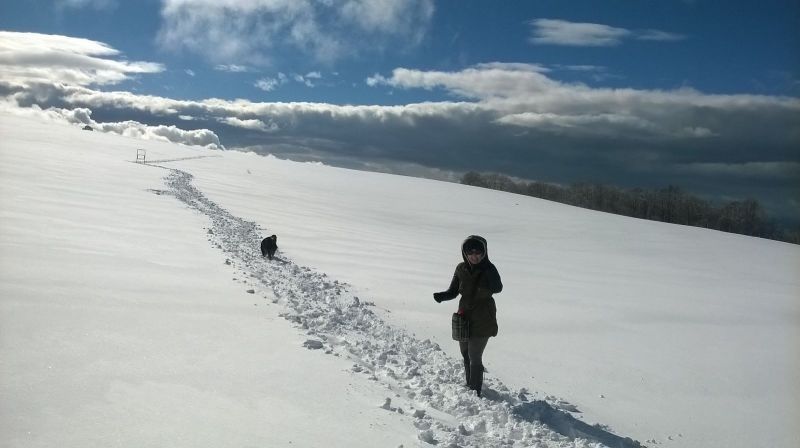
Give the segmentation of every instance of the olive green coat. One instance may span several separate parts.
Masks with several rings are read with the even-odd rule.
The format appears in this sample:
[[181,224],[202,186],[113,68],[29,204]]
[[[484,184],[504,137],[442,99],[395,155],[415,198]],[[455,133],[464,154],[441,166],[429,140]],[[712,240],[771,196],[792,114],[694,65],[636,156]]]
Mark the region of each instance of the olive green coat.
[[492,337],[498,335],[498,326],[496,317],[497,309],[493,294],[501,292],[503,287],[499,274],[495,266],[490,262],[486,253],[482,261],[474,266],[468,263],[462,249],[462,255],[465,261],[457,265],[450,286],[447,291],[438,294],[442,301],[451,300],[460,295],[458,312],[466,317],[470,324],[470,337]]

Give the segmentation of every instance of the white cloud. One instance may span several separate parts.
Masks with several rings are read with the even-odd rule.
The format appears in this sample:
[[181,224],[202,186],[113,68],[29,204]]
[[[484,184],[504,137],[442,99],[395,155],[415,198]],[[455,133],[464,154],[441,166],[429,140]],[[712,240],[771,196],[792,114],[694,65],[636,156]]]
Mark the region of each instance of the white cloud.
[[269,65],[276,54],[300,52],[318,61],[326,63],[365,52],[418,44],[426,33],[433,14],[433,0],[352,0],[340,2],[309,0],[162,0],[162,14],[163,21],[158,40],[163,47],[172,50],[186,50],[202,55],[216,64],[247,64],[259,66]]
[[151,126],[134,121],[123,121],[125,122],[107,123],[96,123],[95,129],[105,132],[115,133],[123,136],[145,140],[155,140],[183,144],[189,146],[199,146],[211,149],[224,149],[220,142],[219,138],[213,131],[206,129],[188,130],[184,130],[174,126],[163,126],[165,125]]
[[[280,86],[285,84],[289,81],[289,77],[283,73],[279,73],[275,78],[264,77],[255,82],[255,87],[268,92],[274,90]],[[291,79],[298,83],[300,83],[310,88],[316,87],[315,80],[321,80],[322,76],[320,72],[314,71],[315,72],[310,72],[304,75],[295,73],[291,75]]]
[[[756,116],[760,108],[779,110],[800,112],[800,100],[752,95],[708,95],[689,89],[658,91],[624,89],[592,88],[582,84],[568,84],[552,80],[532,67],[526,70],[512,66],[509,71],[501,64],[484,64],[457,72],[424,71],[396,68],[389,78],[378,75],[368,78],[367,83],[374,86],[382,84],[397,88],[443,89],[455,95],[478,101],[479,106],[495,114],[494,123],[571,136],[615,136],[623,140],[633,138],[670,139],[705,139],[737,134],[736,126],[746,126],[755,132],[751,125],[713,117],[734,113]],[[699,114],[698,110],[705,110],[706,116]]]
[[255,130],[265,132],[274,132],[279,130],[279,128],[275,123],[271,122],[268,124],[261,120],[257,119],[242,119],[234,117],[225,117],[218,120],[221,122],[232,126],[250,130]]
[[410,38],[417,44],[421,41],[426,27],[419,24],[427,25],[434,13],[434,4],[429,1],[403,0],[348,0],[341,3],[340,16],[357,25],[362,29],[372,33],[380,33],[394,34]]
[[531,21],[533,35],[531,36],[530,41],[535,44],[548,44],[574,46],[611,46],[618,45],[622,39],[632,34],[629,30],[613,27],[606,25],[590,23],[578,23],[552,19],[536,19]]
[[395,69],[389,79],[379,75],[368,78],[367,83],[373,86],[380,84],[401,88],[422,88],[426,89],[443,88],[457,95],[467,98],[476,99],[526,97],[541,91],[549,91],[559,88],[560,84],[543,75],[539,66],[527,64],[509,64],[488,63],[469,68],[459,72],[424,71],[401,68]]
[[105,44],[90,40],[64,36],[0,31],[0,78],[8,82],[25,85],[37,82],[52,84],[59,83],[87,86],[115,84],[131,78],[131,75],[160,72],[165,69],[160,63],[119,61],[109,58],[119,56],[120,52]]
[[184,72],[188,75],[195,78],[196,74],[193,70],[189,69],[184,70]]
[[[389,126],[414,126],[433,117],[449,121],[464,118],[464,126],[503,126],[570,136],[614,136],[621,141],[633,139],[724,140],[746,132],[764,134],[767,127],[759,124],[773,120],[772,128],[779,126],[788,114],[800,111],[798,99],[749,95],[708,95],[689,89],[665,91],[595,88],[580,84],[567,84],[548,78],[543,67],[533,64],[486,63],[456,72],[426,71],[398,68],[389,77],[377,73],[366,81],[373,86],[384,85],[401,89],[439,89],[471,101],[427,103],[392,106],[344,106],[315,103],[256,103],[244,100],[229,101],[217,99],[187,101],[122,92],[103,92],[86,88],[49,86],[49,90],[18,92],[20,104],[56,96],[59,101],[74,107],[126,110],[161,116],[207,117],[239,128],[275,132],[293,128],[318,119],[335,121],[349,120],[378,128]],[[279,72],[276,77],[260,79],[256,86],[268,91],[293,78]],[[323,76],[317,72],[294,76],[299,83]]]
[[267,92],[275,90],[277,87],[287,82],[287,76],[282,73],[278,73],[277,78],[262,78],[256,81],[255,86],[256,87]]
[[540,45],[544,44],[570,46],[592,46],[596,47],[609,46],[615,46],[621,44],[624,39],[631,39],[667,42],[683,40],[687,37],[680,34],[651,29],[643,30],[632,30],[601,24],[572,22],[555,19],[535,19],[530,22],[532,34],[529,39],[531,43]]
[[373,76],[367,77],[365,81],[368,86],[373,87],[383,84],[388,84],[388,79],[381,75],[376,73]]
[[[753,157],[786,157],[787,147],[793,146],[791,117],[800,113],[800,101],[796,99],[746,95],[707,95],[693,90],[653,91],[626,89],[597,89],[578,84],[559,83],[534,70],[503,70],[489,63],[485,68],[473,68],[457,72],[426,72],[397,68],[390,77],[382,77],[381,83],[397,88],[438,88],[475,100],[468,102],[442,102],[387,106],[347,106],[319,103],[257,103],[244,100],[231,101],[219,99],[188,101],[118,92],[101,92],[83,88],[73,88],[63,91],[62,98],[74,107],[138,111],[159,116],[179,116],[206,117],[206,126],[214,129],[212,120],[245,130],[258,131],[289,142],[313,140],[302,148],[322,147],[334,152],[350,146],[355,151],[374,137],[376,145],[385,146],[372,149],[371,156],[391,159],[390,153],[399,149],[381,142],[388,137],[403,148],[453,145],[465,151],[473,145],[478,152],[480,138],[462,142],[460,136],[488,136],[513,146],[514,139],[532,139],[530,145],[550,144],[567,151],[581,151],[588,157],[598,157],[609,141],[620,148],[630,148],[632,160],[654,151],[647,159],[670,158],[670,154],[688,144],[711,148],[721,160],[737,155],[735,148],[757,143],[759,148],[776,148]],[[226,144],[237,146],[235,134],[225,131],[232,140]],[[328,141],[329,135],[336,135],[336,143]]]
[[[389,78],[379,74],[369,78],[369,83],[404,89],[418,88],[443,90],[473,101],[410,104],[402,106],[344,106],[315,103],[256,103],[244,100],[229,101],[217,99],[187,101],[122,92],[103,92],[79,87],[55,89],[61,100],[75,107],[127,110],[162,116],[208,117],[240,128],[271,131],[290,129],[326,117],[334,122],[348,120],[383,129],[387,126],[414,126],[433,117],[449,121],[463,118],[465,126],[505,126],[572,137],[604,136],[622,141],[634,139],[730,140],[743,133],[764,134],[762,141],[770,138],[767,128],[780,127],[790,112],[796,114],[800,111],[800,103],[797,99],[747,95],[708,95],[689,89],[662,91],[593,88],[580,84],[566,84],[548,78],[537,66],[493,64],[483,64],[462,71],[450,72],[396,69]],[[260,88],[270,89],[291,79],[280,72],[277,78],[262,78]],[[27,98],[20,103],[52,94],[19,92]],[[775,125],[763,125],[772,121]]]
[[279,84],[279,80],[272,78],[263,78],[256,81],[255,86],[260,89],[268,92],[273,91]]
[[475,65],[474,68],[482,70],[499,70],[511,72],[522,72],[545,73],[552,71],[547,67],[541,64],[521,63],[491,62],[487,63],[480,63]]
[[244,73],[250,71],[249,67],[243,65],[229,64],[219,64],[214,67],[215,70],[233,73]]
[[296,82],[301,83],[311,88],[315,87],[316,85],[313,80],[322,79],[322,75],[318,72],[310,72],[305,75],[297,74],[296,73],[293,77]]

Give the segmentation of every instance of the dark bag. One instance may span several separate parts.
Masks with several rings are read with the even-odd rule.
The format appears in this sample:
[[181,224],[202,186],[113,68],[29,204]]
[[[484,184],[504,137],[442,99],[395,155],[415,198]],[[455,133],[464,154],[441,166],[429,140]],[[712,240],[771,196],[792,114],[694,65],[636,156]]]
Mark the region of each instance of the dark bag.
[[462,315],[457,313],[453,313],[452,320],[452,337],[454,341],[464,342],[468,341],[469,337],[469,320]]

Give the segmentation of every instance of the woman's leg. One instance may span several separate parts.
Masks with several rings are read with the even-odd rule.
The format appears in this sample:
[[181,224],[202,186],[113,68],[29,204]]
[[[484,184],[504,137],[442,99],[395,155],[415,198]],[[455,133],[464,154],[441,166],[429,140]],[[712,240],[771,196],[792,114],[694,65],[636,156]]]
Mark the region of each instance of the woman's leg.
[[466,384],[469,388],[470,384],[470,364],[469,347],[469,343],[465,341],[459,341],[459,346],[463,359],[465,370],[465,376]]
[[[482,362],[482,356],[489,339],[488,337],[469,338],[467,345],[467,353],[465,357],[465,366],[468,372],[467,379],[469,387],[477,392],[479,397],[481,394],[484,368]],[[462,355],[465,353],[462,348]]]

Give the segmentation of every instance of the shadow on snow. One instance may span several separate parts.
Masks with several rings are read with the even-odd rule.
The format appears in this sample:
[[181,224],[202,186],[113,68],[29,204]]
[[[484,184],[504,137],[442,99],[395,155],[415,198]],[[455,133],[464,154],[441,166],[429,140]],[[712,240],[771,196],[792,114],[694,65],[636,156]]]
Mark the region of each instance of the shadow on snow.
[[538,421],[546,425],[555,431],[571,439],[581,438],[601,443],[611,448],[643,448],[640,443],[629,438],[624,438],[611,433],[598,426],[590,425],[575,418],[567,412],[556,409],[546,402],[541,400],[516,405],[512,410],[513,414],[519,418],[528,421]]

